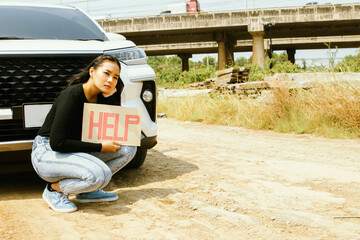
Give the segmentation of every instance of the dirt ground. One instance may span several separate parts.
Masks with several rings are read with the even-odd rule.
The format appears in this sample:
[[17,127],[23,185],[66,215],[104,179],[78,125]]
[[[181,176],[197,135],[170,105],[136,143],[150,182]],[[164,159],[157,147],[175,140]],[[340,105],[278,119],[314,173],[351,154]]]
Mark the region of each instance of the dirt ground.
[[113,180],[105,189],[119,194],[119,200],[111,203],[78,204],[79,211],[72,213],[58,213],[51,211],[41,197],[45,183],[32,173],[6,175],[0,176],[0,239],[188,239],[360,239],[360,139],[350,140],[326,139],[309,135],[284,134],[267,131],[258,131],[220,126],[212,126],[199,123],[180,122],[168,119],[159,119],[158,145],[148,152],[147,160],[140,169],[123,171],[114,176]]

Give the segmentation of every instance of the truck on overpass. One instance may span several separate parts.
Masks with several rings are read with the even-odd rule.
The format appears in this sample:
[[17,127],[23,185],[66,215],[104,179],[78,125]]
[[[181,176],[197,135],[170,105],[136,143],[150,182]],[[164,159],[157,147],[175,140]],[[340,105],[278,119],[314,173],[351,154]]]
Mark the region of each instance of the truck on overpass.
[[160,13],[162,14],[170,14],[189,13],[195,13],[200,12],[200,3],[196,0],[193,0],[189,1],[185,1],[184,3],[172,5],[167,6],[166,10]]

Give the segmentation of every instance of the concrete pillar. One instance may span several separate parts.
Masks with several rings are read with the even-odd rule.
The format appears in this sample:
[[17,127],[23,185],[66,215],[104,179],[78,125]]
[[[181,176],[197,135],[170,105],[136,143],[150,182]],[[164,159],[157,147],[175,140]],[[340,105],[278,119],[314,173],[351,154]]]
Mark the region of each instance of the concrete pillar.
[[226,66],[233,66],[234,64],[234,47],[236,43],[236,41],[234,41],[227,39],[229,40],[225,43],[226,55]]
[[294,64],[295,62],[295,57],[296,49],[292,48],[288,49],[286,49],[287,54],[288,56],[288,60],[292,63]]
[[253,63],[257,64],[263,67],[265,66],[265,56],[264,39],[265,31],[264,24],[260,23],[260,22],[259,18],[253,18],[255,19],[251,19],[251,21],[249,25],[248,26],[248,31],[252,37],[253,41]]
[[265,65],[265,57],[264,38],[265,32],[263,31],[258,31],[254,32],[250,32],[251,35],[253,39],[253,63],[256,64],[260,65],[262,67],[266,66]]
[[218,44],[218,69],[220,70],[225,69],[226,65],[226,36],[224,32],[218,32],[217,34],[216,32],[216,37],[215,37]]
[[186,53],[180,53],[177,55],[181,58],[182,62],[182,71],[189,71],[189,58],[192,58],[192,54]]
[[220,70],[225,69],[226,65],[226,51],[225,42],[223,41],[219,42],[218,43],[218,69]]
[[236,41],[234,40],[224,32],[217,32],[215,38],[218,44],[218,69],[220,70],[224,69],[228,66],[232,66],[234,62],[234,50],[233,50],[236,43]]

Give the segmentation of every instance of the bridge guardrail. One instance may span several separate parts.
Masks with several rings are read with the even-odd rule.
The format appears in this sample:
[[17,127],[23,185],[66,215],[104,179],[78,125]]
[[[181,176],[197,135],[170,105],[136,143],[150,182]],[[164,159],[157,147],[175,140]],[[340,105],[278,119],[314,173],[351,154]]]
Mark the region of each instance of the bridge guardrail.
[[352,7],[354,10],[355,6],[359,6],[360,9],[360,2],[356,2],[354,3],[329,4],[308,5],[296,6],[271,7],[266,8],[238,9],[229,10],[215,11],[207,11],[194,14],[194,13],[188,14],[190,13],[171,14],[162,15],[164,14],[145,15],[143,16],[121,17],[116,17],[112,18],[100,19],[98,21],[102,21],[125,20],[135,19],[148,18],[159,17],[174,16],[187,16],[192,15],[194,16],[204,14],[228,13],[239,12],[248,12],[246,13],[257,12],[272,11],[276,10],[281,11],[281,10],[300,9],[315,9],[316,13],[318,8],[328,8],[330,7],[334,9],[344,7]]

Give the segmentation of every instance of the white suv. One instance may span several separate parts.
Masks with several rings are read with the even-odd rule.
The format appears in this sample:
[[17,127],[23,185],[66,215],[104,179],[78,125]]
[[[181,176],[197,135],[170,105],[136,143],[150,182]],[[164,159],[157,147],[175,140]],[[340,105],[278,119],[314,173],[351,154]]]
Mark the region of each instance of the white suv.
[[26,119],[23,107],[32,104],[51,103],[60,91],[65,88],[70,76],[76,73],[86,66],[90,61],[99,55],[106,54],[116,56],[121,62],[121,78],[123,86],[117,94],[121,99],[121,106],[143,108],[142,135],[141,146],[133,160],[129,163],[127,167],[135,168],[141,166],[145,160],[147,149],[154,147],[157,142],[156,108],[157,100],[155,74],[153,70],[147,63],[147,58],[143,50],[137,48],[134,43],[117,34],[105,33],[101,27],[85,13],[77,8],[60,6],[25,4],[0,4],[0,166],[0,172],[20,171],[30,165],[30,153],[33,140],[39,128],[26,128],[25,122],[32,119]]

